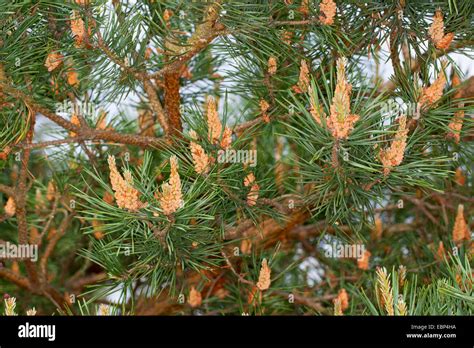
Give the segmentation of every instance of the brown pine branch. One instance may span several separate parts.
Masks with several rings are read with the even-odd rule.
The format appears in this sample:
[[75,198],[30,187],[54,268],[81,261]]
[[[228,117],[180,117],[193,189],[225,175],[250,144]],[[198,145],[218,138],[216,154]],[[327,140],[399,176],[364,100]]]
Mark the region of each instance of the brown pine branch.
[[164,91],[165,89],[164,102],[165,108],[169,117],[170,125],[170,135],[178,136],[182,131],[182,125],[180,111],[180,73],[172,72],[164,74]]
[[28,279],[28,278],[22,276],[2,266],[1,268],[0,266],[0,277],[9,281],[20,287],[25,289],[30,290],[30,285],[31,285]]
[[0,192],[1,192],[9,196],[9,197],[13,197],[15,194],[15,192],[13,188],[2,184],[0,184]]
[[[109,130],[99,130],[87,127],[81,127],[74,124],[37,103],[24,93],[16,89],[1,82],[0,79],[0,84],[4,92],[24,101],[28,105],[37,112],[46,117],[63,128],[77,134],[76,141],[73,141],[72,138],[61,140],[61,142],[80,142],[86,140],[103,140],[122,144],[135,145],[140,147],[160,149],[165,147],[169,144],[166,138],[159,138],[143,136],[132,134],[124,134]],[[26,151],[37,146],[31,142],[20,144],[19,146],[24,148]],[[44,144],[48,147],[48,142]],[[55,143],[49,143],[53,145]]]
[[[18,229],[18,244],[29,244],[27,216],[27,210],[26,206],[27,202],[27,194],[28,188],[27,183],[28,173],[28,166],[31,150],[26,148],[22,153],[20,170],[18,178],[18,182],[15,193],[16,213]],[[31,260],[29,259],[24,261],[28,276],[32,287],[36,286],[39,282],[38,275],[36,268]],[[29,128],[25,141],[27,143],[31,143],[33,137],[35,121],[35,111],[27,103],[27,107],[29,115],[28,117],[30,121]]]
[[143,88],[149,99],[150,105],[152,110],[156,115],[160,124],[162,127],[165,135],[168,136],[169,134],[169,119],[162,106],[157,93],[156,88],[150,80],[147,79],[143,81]]

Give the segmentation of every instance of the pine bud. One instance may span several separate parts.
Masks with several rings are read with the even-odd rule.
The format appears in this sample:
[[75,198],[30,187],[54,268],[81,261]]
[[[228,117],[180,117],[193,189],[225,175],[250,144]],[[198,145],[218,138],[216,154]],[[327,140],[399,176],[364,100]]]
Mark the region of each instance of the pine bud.
[[453,241],[457,244],[461,243],[464,240],[469,240],[471,239],[471,235],[469,229],[469,228],[464,217],[464,205],[460,204],[458,206],[456,220],[455,218],[455,223],[453,229],[452,235]]
[[220,143],[220,145],[222,149],[226,149],[229,148],[232,142],[232,130],[228,127],[226,126],[224,129]]
[[171,10],[167,9],[165,9],[163,13],[163,20],[168,24],[170,20],[170,19],[173,15],[173,12]]
[[342,300],[338,297],[333,300],[334,306],[334,316],[342,316],[343,314],[341,301]]
[[110,306],[106,304],[100,304],[98,309],[97,311],[97,315],[104,316],[110,316]]
[[269,58],[268,63],[268,70],[267,70],[269,75],[274,75],[276,73],[277,69],[277,63],[276,58],[272,56],[272,57]]
[[328,25],[332,25],[334,22],[334,18],[336,14],[336,5],[334,1],[332,0],[322,0],[319,7],[320,9],[321,15],[319,16],[319,20],[320,20],[322,24]]
[[14,297],[9,297],[4,300],[5,304],[5,315],[8,316],[14,316],[18,315],[15,313],[16,302],[16,298]]
[[[252,305],[255,306],[262,301],[262,293],[257,286],[253,286],[255,287],[252,287],[248,294],[247,299],[247,303]],[[257,294],[258,296],[258,297],[256,296]]]
[[407,269],[405,266],[401,265],[400,264],[398,273],[399,287],[401,289],[403,287],[406,281],[406,277]]
[[[70,122],[76,126],[80,127],[80,123],[78,115],[75,113],[73,113],[71,117],[71,118]],[[71,131],[70,134],[71,137],[75,137],[77,135],[76,133]]]
[[305,60],[303,59],[302,58],[300,65],[299,79],[297,83],[297,85],[293,86],[294,91],[297,93],[306,93],[310,84],[310,76],[309,69]]
[[302,0],[300,7],[299,6],[298,11],[305,17],[307,17],[308,16],[310,12],[309,7],[309,0]]
[[152,48],[148,47],[145,49],[144,58],[145,60],[149,60],[153,54],[153,52]]
[[255,178],[254,174],[253,173],[249,173],[244,179],[244,186],[247,187],[253,183],[254,183],[256,179]]
[[383,229],[383,224],[379,214],[376,214],[374,220],[374,226],[372,232],[372,239],[377,240],[378,240],[382,237]]
[[75,3],[81,6],[85,6],[89,4],[90,0],[75,0]]
[[453,117],[451,121],[448,126],[450,130],[448,134],[448,138],[453,138],[456,143],[459,143],[461,136],[461,132],[463,125],[464,118],[465,114],[464,110],[460,110],[456,112],[455,112]]
[[107,123],[106,118],[107,114],[108,113],[103,110],[101,110],[97,120],[95,128],[98,130],[105,130],[107,127]]
[[446,251],[444,245],[442,241],[440,241],[438,247],[436,255],[438,259],[438,260],[442,261],[447,257],[446,255]]
[[399,295],[398,301],[397,302],[397,306],[398,314],[401,316],[406,316],[407,314],[407,307],[404,299],[402,295]]
[[256,285],[258,289],[262,291],[266,290],[270,287],[271,283],[271,270],[267,263],[267,261],[265,257],[262,262],[261,271],[260,269],[259,279]]
[[250,254],[252,246],[252,243],[250,239],[243,239],[241,243],[240,250],[243,254]]
[[195,308],[201,306],[202,302],[202,296],[200,292],[193,286],[192,286],[189,294],[188,303],[191,307]]
[[67,73],[67,83],[71,86],[75,87],[79,86],[80,82],[79,80],[77,71],[70,67]]
[[464,174],[462,169],[459,167],[458,167],[455,172],[455,182],[460,186],[464,186],[466,181],[466,178]]
[[267,113],[268,110],[270,106],[266,100],[262,99],[261,99],[259,103],[261,115],[263,120],[265,123],[269,123],[270,121],[270,119]]
[[366,250],[361,258],[360,257],[357,261],[358,268],[362,270],[368,270],[369,268],[369,262],[371,254],[368,250]]
[[27,310],[26,313],[27,316],[36,316],[37,312],[35,308],[35,307],[32,308]]
[[247,205],[252,206],[256,205],[258,199],[259,193],[259,186],[256,182],[256,181],[255,177],[253,173],[249,173],[244,179],[244,186],[246,187],[251,186],[249,193],[247,195]]
[[11,267],[11,271],[14,273],[19,275],[20,273],[20,267],[18,262],[17,261],[13,261]]
[[57,52],[50,52],[47,57],[44,65],[48,70],[50,72],[54,70],[62,64],[64,57],[63,55]]
[[444,34],[444,26],[443,15],[441,11],[437,10],[434,15],[432,24],[428,30],[428,34],[429,34],[432,41],[436,43],[438,42],[443,38]]
[[211,95],[207,99],[207,119],[208,129],[209,141],[212,143],[218,143],[222,132],[222,125],[218,115],[216,101]]
[[322,119],[326,119],[326,115],[324,113],[322,106],[317,103],[314,92],[311,86],[309,86],[308,90],[310,97],[310,113],[315,121],[320,125],[322,125]]
[[13,197],[9,197],[4,207],[5,214],[9,216],[10,217],[14,216],[16,212],[16,206],[15,201]]
[[340,301],[341,311],[343,312],[347,309],[349,308],[349,296],[344,288],[342,288],[339,292],[337,297]]
[[443,95],[443,90],[446,84],[446,77],[444,71],[440,71],[437,78],[430,87],[424,87],[419,102],[422,107],[434,105]]
[[93,19],[89,20],[87,31],[84,22],[81,17],[79,12],[74,10],[72,13],[70,20],[70,26],[75,42],[75,47],[78,48],[83,47],[87,42],[89,36],[91,36],[93,26],[95,25]]
[[93,228],[93,233],[94,237],[98,240],[102,239],[104,236],[104,234],[102,230],[102,224],[99,220],[95,219],[91,221],[91,224]]
[[[53,201],[56,195],[56,185],[55,185],[53,180],[50,180],[47,187],[46,198],[49,201]],[[37,192],[38,194],[38,191]]]

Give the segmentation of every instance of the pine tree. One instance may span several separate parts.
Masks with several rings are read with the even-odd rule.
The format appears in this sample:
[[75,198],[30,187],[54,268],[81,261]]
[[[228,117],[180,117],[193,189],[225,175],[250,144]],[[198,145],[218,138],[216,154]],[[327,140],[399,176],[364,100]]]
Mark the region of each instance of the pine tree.
[[[27,245],[37,249],[37,259],[0,254],[0,292],[6,296],[4,314],[145,314],[264,315],[293,314],[354,315],[473,314],[473,246],[471,240],[473,201],[473,80],[456,64],[455,53],[472,60],[474,4],[469,0],[425,1],[286,0],[252,1],[111,0],[35,1],[0,0],[0,193],[4,208],[0,219],[2,245]],[[394,68],[389,81],[379,73],[382,60]]]

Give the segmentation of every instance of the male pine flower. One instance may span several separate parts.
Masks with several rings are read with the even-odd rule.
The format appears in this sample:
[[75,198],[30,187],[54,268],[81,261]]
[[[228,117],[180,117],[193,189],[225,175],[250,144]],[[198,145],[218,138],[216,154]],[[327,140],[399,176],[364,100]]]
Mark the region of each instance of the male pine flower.
[[4,300],[5,304],[5,315],[8,316],[15,316],[17,315],[15,311],[16,305],[16,298],[14,297],[9,297]]
[[139,201],[139,192],[133,186],[133,179],[130,171],[126,170],[124,173],[123,177],[119,172],[116,166],[115,156],[108,155],[108,161],[110,173],[110,179],[112,187],[117,204],[118,207],[134,211],[138,210],[142,208],[147,205]]
[[258,289],[262,291],[266,290],[270,287],[271,281],[271,270],[267,263],[267,261],[264,257],[261,268],[259,275],[259,279],[256,285]]
[[262,118],[265,123],[269,123],[271,121],[267,112],[270,107],[270,106],[266,100],[265,99],[261,99],[259,102],[260,110]]
[[[465,115],[464,110],[459,110],[455,112],[448,126],[449,130],[448,134],[448,138],[453,138],[457,144],[459,143],[461,136],[461,132]],[[461,83],[459,76],[455,72],[452,78],[452,88],[458,88]],[[454,96],[455,99],[462,97],[462,93],[458,89]],[[459,107],[462,108],[464,105],[464,103],[458,103]]]
[[200,292],[193,286],[192,285],[189,295],[188,302],[190,306],[194,308],[199,307],[202,303],[202,296]]
[[444,88],[446,83],[446,79],[444,71],[440,71],[437,78],[430,87],[423,87],[423,91],[419,101],[421,107],[430,106],[434,104],[442,97]]
[[[217,104],[215,98],[208,96],[206,104],[206,112],[208,128],[208,137],[210,142],[214,144],[219,144],[222,148],[227,149],[231,145],[232,139],[232,130],[226,126],[223,133],[222,131],[223,129],[217,110]],[[221,133],[223,134],[221,139]]]
[[464,205],[460,204],[458,206],[456,220],[455,218],[455,223],[453,228],[452,237],[454,242],[456,243],[460,243],[464,240],[470,240],[471,237],[470,234],[469,228],[466,222],[464,215]]
[[340,301],[341,311],[343,312],[347,309],[349,308],[349,296],[344,288],[342,288],[338,293],[337,299],[341,300]]
[[376,272],[377,274],[378,290],[382,297],[384,307],[388,315],[392,316],[394,315],[393,302],[393,294],[391,285],[389,277],[387,274],[387,270],[383,267],[379,267]]
[[89,20],[87,31],[86,26],[84,21],[81,17],[79,11],[73,10],[70,20],[70,28],[74,38],[76,48],[80,48],[86,45],[85,44],[89,45],[88,39],[92,34],[92,29],[95,24],[93,20]]
[[368,270],[369,268],[369,263],[371,255],[371,254],[367,249],[362,256],[362,257],[357,260],[357,264],[359,269],[364,270]]
[[217,110],[216,100],[210,95],[207,100],[206,111],[208,128],[209,140],[211,143],[215,143],[219,141],[220,136],[222,132],[222,126]]
[[406,127],[406,116],[402,115],[399,120],[399,127],[393,140],[390,147],[380,152],[380,160],[383,166],[384,175],[387,176],[390,172],[393,167],[400,165],[403,160],[405,150],[406,146],[408,129]]
[[310,74],[309,69],[305,60],[303,59],[300,64],[299,78],[297,84],[293,86],[293,90],[297,93],[305,93],[307,92],[310,85]]
[[[194,141],[190,141],[190,149],[193,161],[195,171],[199,174],[204,174],[208,172],[209,168],[209,156],[205,152],[201,145]],[[189,133],[193,140],[197,140],[197,133],[192,129]]]
[[334,22],[334,18],[336,14],[336,5],[334,1],[332,0],[322,0],[319,6],[321,14],[319,17],[319,19],[323,25],[332,25]]
[[250,190],[247,195],[247,205],[252,206],[256,205],[258,199],[259,193],[259,186],[256,182],[256,181],[255,177],[253,173],[249,173],[244,179],[244,186],[246,187],[250,186]]
[[13,197],[9,197],[4,207],[5,214],[11,217],[15,215],[16,211],[16,206],[15,201]]
[[326,116],[321,105],[317,103],[313,89],[312,90],[311,85],[308,89],[308,92],[310,96],[310,113],[315,121],[320,125],[322,125],[322,118],[326,119]]
[[47,57],[44,65],[48,70],[50,72],[54,70],[62,64],[64,57],[63,55],[57,52],[50,52]]
[[164,183],[162,186],[162,192],[160,196],[160,205],[163,212],[167,216],[172,214],[176,212],[183,204],[182,194],[181,187],[181,182],[180,177],[178,171],[178,162],[176,156],[172,156],[170,159],[171,171],[168,183]]
[[55,198],[57,192],[56,187],[56,186],[53,180],[50,180],[48,183],[46,195],[46,199],[49,201],[53,201]]
[[444,36],[444,26],[443,15],[441,11],[437,10],[434,17],[433,16],[433,21],[429,29],[428,28],[428,33],[436,48],[444,50],[449,47],[454,37],[454,33],[449,33]]
[[350,97],[352,86],[347,82],[345,72],[346,58],[338,58],[337,63],[337,82],[334,94],[330,108],[330,115],[327,121],[328,127],[335,139],[347,139],[354,126],[355,122],[359,121],[359,116],[355,114],[351,114],[350,103]]
[[338,297],[337,297],[333,300],[334,306],[334,316],[341,316],[343,315],[341,299]]
[[272,57],[269,58],[268,63],[268,70],[267,70],[269,75],[274,75],[276,73],[277,69],[277,63],[276,58],[272,56]]
[[448,137],[453,138],[456,143],[459,143],[461,138],[461,132],[464,120],[465,114],[464,110],[460,110],[456,112],[455,112],[453,117],[451,121],[448,126],[450,130],[449,134],[448,132]]

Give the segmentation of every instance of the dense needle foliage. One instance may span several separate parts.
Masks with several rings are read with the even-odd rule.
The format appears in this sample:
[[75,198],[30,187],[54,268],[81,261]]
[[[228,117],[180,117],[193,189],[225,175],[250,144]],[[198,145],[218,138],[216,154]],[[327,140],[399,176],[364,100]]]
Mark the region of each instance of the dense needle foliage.
[[[0,193],[4,208],[0,220],[0,243],[38,247],[37,260],[0,255],[0,293],[18,299],[5,301],[5,313],[24,313],[33,306],[39,314],[133,314],[274,315],[281,314],[424,315],[473,314],[474,307],[472,257],[474,133],[472,120],[474,80],[458,67],[459,56],[472,62],[474,5],[470,0],[425,1],[289,0],[282,1],[86,0],[64,1],[0,0]],[[380,74],[381,65],[394,69],[389,79]]]

